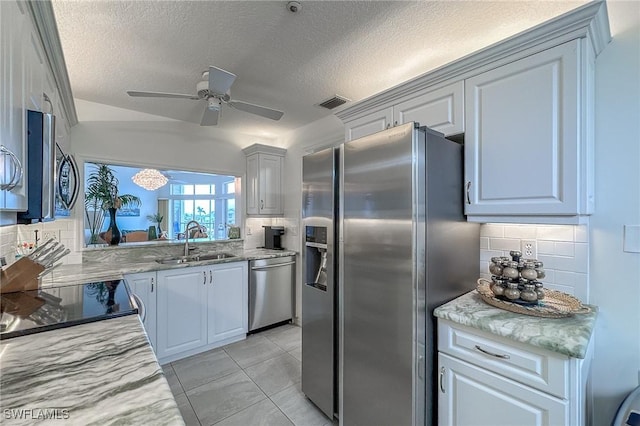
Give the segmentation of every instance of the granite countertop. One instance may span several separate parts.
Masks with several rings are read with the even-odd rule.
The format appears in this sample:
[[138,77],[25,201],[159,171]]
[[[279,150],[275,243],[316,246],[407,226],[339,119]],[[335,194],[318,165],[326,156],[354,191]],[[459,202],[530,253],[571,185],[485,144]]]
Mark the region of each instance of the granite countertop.
[[[0,378],[0,405],[2,409],[3,424],[18,425],[31,425],[47,413],[65,424],[92,425],[126,424],[185,425],[171,391],[146,337],[143,327],[137,315],[132,315],[4,340],[0,344],[1,373]],[[22,410],[22,418],[16,418],[19,412],[9,410]]]
[[129,261],[106,262],[89,262],[78,264],[63,265],[57,268],[42,278],[42,287],[48,287],[74,284],[79,282],[98,281],[116,279],[121,279],[125,274],[129,274],[209,265],[242,261],[289,256],[295,256],[297,252],[288,250],[249,249],[231,253],[236,256],[223,259],[216,259],[178,264],[162,264],[150,259],[137,259]]
[[[137,314],[8,339],[0,342],[0,405],[2,409],[3,424],[32,425],[41,415],[54,415],[60,422],[85,425],[127,424],[184,425],[183,421],[173,396],[146,336],[144,329]],[[126,274],[296,255],[295,251],[254,249],[233,252],[236,257],[179,264],[160,264],[151,259],[133,259],[129,261],[114,261],[105,256],[105,261],[61,266],[43,278],[42,287],[69,285],[80,282],[120,279]],[[22,413],[22,418],[15,418],[18,413]]]
[[592,312],[585,314],[577,314],[564,318],[544,318],[514,313],[488,305],[481,298],[478,293],[474,290],[435,309],[434,313],[436,317],[448,320],[458,324],[478,329],[519,342],[528,344],[575,358],[584,359],[595,324],[598,309],[592,305]]

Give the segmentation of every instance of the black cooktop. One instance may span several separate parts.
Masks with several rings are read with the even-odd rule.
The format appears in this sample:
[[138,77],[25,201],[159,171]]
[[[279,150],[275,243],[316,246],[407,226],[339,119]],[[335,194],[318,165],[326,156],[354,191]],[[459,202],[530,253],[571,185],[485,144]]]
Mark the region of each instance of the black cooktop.
[[128,288],[123,280],[112,280],[49,288],[37,290],[3,294],[0,300],[0,340],[40,332],[117,317],[139,313],[138,309],[133,301]]

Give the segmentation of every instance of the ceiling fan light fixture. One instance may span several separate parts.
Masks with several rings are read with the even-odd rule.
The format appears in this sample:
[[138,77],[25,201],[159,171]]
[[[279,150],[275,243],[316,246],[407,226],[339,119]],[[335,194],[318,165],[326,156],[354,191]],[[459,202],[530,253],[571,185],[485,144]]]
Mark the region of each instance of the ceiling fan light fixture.
[[222,103],[220,99],[215,97],[210,97],[208,100],[208,109],[211,110],[219,111]]
[[137,173],[132,177],[132,181],[139,186],[147,190],[153,191],[158,189],[167,184],[168,180],[162,173],[155,169],[143,169]]

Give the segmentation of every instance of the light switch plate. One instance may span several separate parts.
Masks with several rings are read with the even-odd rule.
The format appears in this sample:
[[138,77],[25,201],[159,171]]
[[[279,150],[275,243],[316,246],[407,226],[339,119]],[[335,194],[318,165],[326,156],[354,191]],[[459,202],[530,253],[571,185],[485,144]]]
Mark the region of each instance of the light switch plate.
[[635,253],[640,253],[640,225],[624,225],[623,250],[624,252]]

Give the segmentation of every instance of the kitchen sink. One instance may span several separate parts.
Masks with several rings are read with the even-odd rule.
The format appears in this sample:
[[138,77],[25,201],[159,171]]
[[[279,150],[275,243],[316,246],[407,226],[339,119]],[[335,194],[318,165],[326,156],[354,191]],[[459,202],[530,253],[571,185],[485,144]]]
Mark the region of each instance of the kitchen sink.
[[165,264],[179,264],[210,260],[216,260],[237,257],[236,255],[228,253],[209,253],[205,254],[199,254],[187,256],[182,256],[161,258],[154,260],[158,263]]
[[209,253],[211,254],[206,254],[191,256],[195,259],[192,261],[201,261],[208,260],[225,259],[230,258],[237,257],[236,255],[228,253]]

